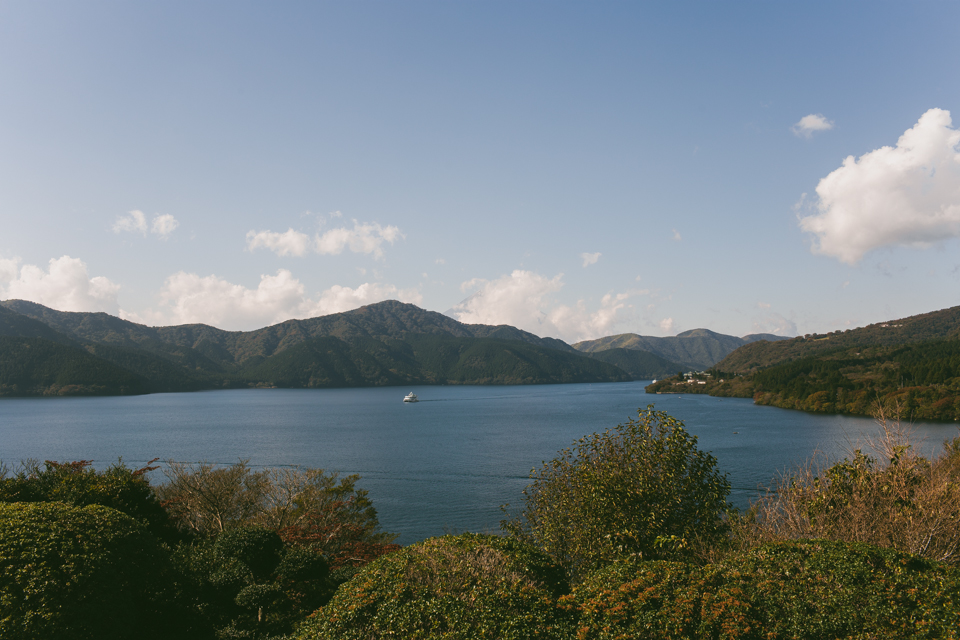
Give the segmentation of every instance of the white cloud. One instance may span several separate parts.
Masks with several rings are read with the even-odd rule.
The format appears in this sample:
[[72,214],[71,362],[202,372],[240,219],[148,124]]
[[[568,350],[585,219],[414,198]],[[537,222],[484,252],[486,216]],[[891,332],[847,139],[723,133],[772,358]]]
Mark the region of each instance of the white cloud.
[[321,235],[317,234],[314,238],[291,228],[283,233],[268,231],[248,231],[247,236],[247,250],[252,250],[262,247],[267,248],[282,256],[292,255],[303,256],[311,250],[321,254],[340,254],[345,248],[355,253],[373,254],[374,258],[381,259],[384,254],[382,244],[386,242],[391,244],[404,236],[395,225],[382,226],[376,223],[359,223],[355,219],[353,228],[342,227],[328,230]]
[[422,304],[422,295],[415,289],[402,290],[392,285],[387,285],[376,283],[363,283],[355,289],[336,285],[324,291],[315,306],[317,312],[313,315],[322,315],[346,311],[377,302],[390,299],[395,299],[405,302],[418,305]]
[[353,252],[358,253],[373,254],[375,258],[383,258],[382,244],[386,241],[392,244],[397,239],[403,237],[396,225],[383,227],[375,223],[360,223],[355,220],[353,229],[344,228],[330,229],[317,238],[316,245],[317,252],[323,254],[338,254],[348,247]]
[[607,294],[602,298],[598,309],[590,311],[582,300],[573,307],[557,303],[552,296],[563,287],[562,274],[549,278],[526,270],[515,270],[511,274],[492,281],[474,279],[461,284],[461,290],[478,289],[473,295],[451,309],[449,313],[462,322],[470,324],[508,324],[541,336],[559,337],[570,342],[610,335],[613,327],[625,321],[624,313],[627,298],[647,291],[633,291],[617,294]]
[[306,295],[304,286],[289,270],[281,269],[274,275],[262,275],[257,288],[248,288],[228,281],[215,275],[203,277],[196,274],[180,272],[168,277],[160,293],[160,310],[148,310],[143,315],[125,314],[127,318],[156,325],[203,323],[231,330],[247,330],[259,328],[294,318],[307,318],[350,310],[364,305],[389,299],[395,299],[416,304],[423,302],[420,293],[414,289],[401,290],[392,285],[373,283],[362,284],[355,289],[336,285],[320,293],[318,299],[311,299]]
[[154,218],[151,229],[152,233],[160,235],[162,239],[167,239],[170,235],[179,225],[179,223],[172,214],[164,214],[163,215],[159,215]]
[[960,130],[952,128],[950,112],[933,108],[922,115],[917,124],[900,136],[896,147],[883,147],[856,158],[848,156],[841,166],[820,181],[817,187],[817,214],[799,218],[800,229],[816,235],[812,251],[835,257],[849,264],[856,264],[869,250],[892,245],[925,247],[942,240],[960,236]]
[[809,114],[801,119],[791,127],[791,131],[798,137],[810,138],[814,132],[829,130],[833,128],[834,124],[832,121],[828,121],[822,114]]
[[306,254],[311,246],[311,240],[308,235],[290,228],[284,233],[265,231],[256,232],[251,230],[247,234],[247,249],[251,251],[258,248],[263,247],[271,250],[281,257],[291,255],[300,257]]
[[[131,232],[138,232],[145,236],[147,235],[148,228],[146,216],[141,210],[132,210],[124,216],[118,216],[112,228],[115,233],[119,233],[124,231]],[[167,239],[179,225],[179,223],[172,214],[157,214],[153,219],[150,229],[151,232],[158,235],[163,239]]]
[[597,263],[602,254],[599,252],[594,253],[581,253],[580,256],[583,261],[583,266],[584,268],[590,265]]
[[673,233],[673,240],[678,242],[682,240],[681,234],[675,229],[672,229]]
[[137,210],[129,211],[126,216],[118,216],[112,228],[115,233],[119,233],[123,231],[134,232],[139,232],[146,236],[147,230],[146,215],[141,211]]
[[662,331],[666,333],[672,333],[675,323],[674,319],[672,317],[668,317],[661,320],[659,326]]
[[776,312],[771,312],[758,319],[753,323],[753,329],[752,333],[767,333],[784,336],[794,336],[798,335],[796,323]]
[[766,303],[761,301],[757,303],[757,307],[763,309],[768,309],[772,306],[771,305],[770,303]]
[[90,278],[84,261],[66,256],[56,259],[51,259],[47,271],[35,265],[24,265],[18,269],[19,260],[0,260],[0,299],[20,299],[32,301],[62,311],[103,311],[115,314],[119,311],[117,300],[118,285],[101,276]]

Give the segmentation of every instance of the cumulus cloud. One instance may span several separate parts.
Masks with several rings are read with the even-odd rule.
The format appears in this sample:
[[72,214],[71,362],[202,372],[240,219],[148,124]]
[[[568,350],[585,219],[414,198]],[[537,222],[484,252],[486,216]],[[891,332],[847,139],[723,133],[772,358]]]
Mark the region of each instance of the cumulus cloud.
[[800,228],[815,235],[812,251],[837,258],[847,264],[856,264],[868,251],[884,246],[899,245],[923,248],[939,241],[960,236],[960,130],[953,128],[950,112],[932,108],[920,117],[918,122],[900,137],[895,147],[884,146],[859,157],[848,156],[840,167],[821,180],[817,187],[817,214],[799,218]]
[[34,265],[24,265],[20,268],[18,259],[0,259],[0,299],[20,299],[32,301],[62,311],[103,311],[116,314],[119,310],[117,296],[120,287],[105,277],[89,277],[87,266],[83,261],[65,255],[60,258],[50,260],[47,270]]
[[355,220],[353,228],[343,227],[331,229],[312,238],[306,234],[290,228],[284,233],[268,231],[251,231],[247,233],[247,250],[252,250],[263,247],[271,250],[281,256],[304,256],[311,250],[321,254],[341,254],[346,248],[355,253],[371,254],[379,260],[384,256],[383,245],[386,242],[391,244],[397,240],[404,237],[398,227],[392,225],[382,226],[376,223],[361,223]]
[[558,337],[571,342],[610,334],[614,326],[625,321],[626,299],[647,291],[630,291],[618,294],[608,293],[601,299],[599,308],[590,310],[582,299],[573,307],[557,303],[552,296],[563,288],[562,273],[550,279],[532,271],[516,270],[495,280],[474,279],[461,284],[461,290],[477,290],[471,296],[447,312],[462,322],[470,324],[509,324],[541,336]]
[[822,114],[809,114],[801,119],[791,127],[791,131],[798,137],[810,138],[815,132],[829,130],[833,128],[834,124],[832,121],[828,121]]
[[387,242],[392,243],[403,236],[397,227],[389,225],[385,227],[375,223],[360,223],[355,220],[353,229],[344,228],[330,229],[317,238],[316,247],[319,254],[340,254],[344,248],[348,248],[353,252],[358,253],[373,254],[375,258],[382,258],[383,254],[382,243]]
[[583,266],[584,268],[590,265],[597,263],[602,254],[599,252],[594,253],[581,253],[580,256],[583,261]]
[[675,321],[672,317],[668,317],[661,320],[659,326],[662,331],[666,333],[672,333],[675,325]]
[[262,247],[273,251],[280,256],[304,256],[310,249],[312,242],[308,235],[290,228],[284,233],[265,231],[256,232],[251,230],[247,234],[247,249],[251,251]]
[[675,229],[672,229],[673,235],[672,239],[678,242],[682,241],[682,237],[680,233]]
[[123,231],[132,232],[139,232],[146,236],[147,230],[147,223],[145,214],[141,211],[137,210],[133,210],[124,216],[118,216],[112,228],[115,233],[119,233]]
[[287,270],[281,269],[274,275],[262,275],[257,288],[251,288],[232,283],[215,275],[201,276],[192,273],[180,272],[168,277],[160,292],[160,309],[146,311],[143,315],[124,314],[129,319],[156,325],[202,323],[232,330],[249,330],[281,322],[293,318],[307,318],[350,310],[368,304],[388,299],[395,299],[416,304],[423,302],[420,293],[414,289],[402,290],[392,285],[373,283],[362,284],[354,289],[337,285],[322,292],[315,300],[307,296],[304,285]]
[[160,235],[161,239],[167,239],[179,225],[179,223],[172,214],[164,214],[163,215],[159,215],[154,218],[151,229],[152,233]]
[[793,321],[776,312],[770,312],[759,318],[754,321],[752,333],[767,333],[784,336],[794,336],[798,335],[797,326]]
[[[146,237],[148,231],[146,215],[141,210],[133,210],[124,215],[118,217],[111,229],[116,233],[127,232],[140,233]],[[153,234],[157,234],[163,239],[167,239],[180,224],[172,214],[156,214],[149,229]]]

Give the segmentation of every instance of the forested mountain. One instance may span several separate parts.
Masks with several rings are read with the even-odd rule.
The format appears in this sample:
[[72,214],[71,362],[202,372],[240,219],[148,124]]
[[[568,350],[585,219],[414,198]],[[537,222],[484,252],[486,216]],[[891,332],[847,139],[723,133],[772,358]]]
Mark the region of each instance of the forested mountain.
[[624,348],[613,348],[586,353],[591,357],[618,367],[630,375],[633,380],[642,380],[658,378],[672,375],[685,368],[681,365],[668,360],[656,354],[640,350]]
[[755,342],[738,349],[716,364],[717,368],[723,371],[735,373],[745,373],[795,359],[813,356],[831,351],[861,347],[894,347],[919,342],[960,337],[960,306],[906,318],[873,324],[861,328],[824,334],[811,334],[777,342]]
[[0,396],[75,395],[123,395],[147,393],[150,386],[147,380],[129,371],[94,356],[79,348],[42,338],[16,337],[1,336],[0,341]]
[[784,342],[751,344],[742,347],[717,364],[710,379],[703,385],[677,379],[664,380],[647,387],[648,392],[701,393],[722,396],[752,397],[759,404],[817,412],[870,415],[878,401],[908,420],[960,420],[960,306],[935,312],[872,325],[858,329],[822,335],[808,335]]
[[[42,387],[39,382],[30,387],[11,383],[0,389],[0,395],[63,394],[82,388],[84,393],[136,393],[255,386],[312,387],[368,386],[407,384],[510,384],[623,381],[631,377],[613,365],[588,358],[560,340],[545,339],[509,326],[465,325],[442,315],[392,300],[339,314],[303,320],[293,320],[250,332],[229,332],[205,325],[149,327],[101,313],[59,312],[35,303],[13,300],[0,303],[0,335],[37,338],[71,348],[58,352],[62,361],[84,358],[99,365],[87,369],[115,379],[117,370],[131,377],[129,381],[94,384],[87,375],[72,385],[63,377]],[[0,350],[0,366],[37,368],[47,372],[53,357],[47,350],[28,350],[8,344]]]
[[576,343],[572,346],[580,351],[590,354],[614,348],[644,351],[654,354],[670,362],[676,363],[684,370],[704,370],[711,367],[733,351],[749,343],[761,340],[782,340],[786,338],[770,334],[753,334],[742,338],[721,334],[705,329],[695,329],[681,333],[674,337],[653,337],[629,333]]

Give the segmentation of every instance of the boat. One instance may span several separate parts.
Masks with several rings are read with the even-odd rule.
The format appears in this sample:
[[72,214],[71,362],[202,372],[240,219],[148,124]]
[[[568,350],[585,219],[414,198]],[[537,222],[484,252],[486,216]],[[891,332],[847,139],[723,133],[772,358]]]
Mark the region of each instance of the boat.
[[404,397],[403,402],[419,402],[419,401],[415,393],[411,392]]

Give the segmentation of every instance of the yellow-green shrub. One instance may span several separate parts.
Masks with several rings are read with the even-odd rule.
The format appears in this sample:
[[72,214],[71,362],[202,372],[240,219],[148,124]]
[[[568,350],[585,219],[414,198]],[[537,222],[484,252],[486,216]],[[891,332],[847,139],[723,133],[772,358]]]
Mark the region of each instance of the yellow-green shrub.
[[392,637],[423,640],[437,638],[448,640],[563,638],[571,631],[564,614],[555,607],[555,598],[567,589],[563,572],[549,557],[515,540],[493,536],[464,534],[430,539],[387,555],[368,565],[340,588],[332,600],[301,627],[297,635],[300,640],[338,639],[344,640]]

